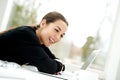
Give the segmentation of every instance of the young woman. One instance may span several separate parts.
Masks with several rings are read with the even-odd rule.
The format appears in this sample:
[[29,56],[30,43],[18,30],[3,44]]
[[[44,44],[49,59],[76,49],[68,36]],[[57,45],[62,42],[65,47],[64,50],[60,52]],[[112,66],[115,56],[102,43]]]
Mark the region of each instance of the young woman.
[[60,72],[60,71],[64,71],[65,67],[62,63],[56,60],[56,58],[51,52],[48,47],[53,44],[59,41],[64,36],[67,29],[68,23],[63,15],[57,12],[53,11],[46,14],[42,19],[39,25],[35,26],[20,26],[16,28],[5,31],[0,34],[0,60],[8,61],[13,62],[15,62],[21,65],[25,64],[30,65],[36,66],[40,72],[43,72],[52,74],[56,74]]

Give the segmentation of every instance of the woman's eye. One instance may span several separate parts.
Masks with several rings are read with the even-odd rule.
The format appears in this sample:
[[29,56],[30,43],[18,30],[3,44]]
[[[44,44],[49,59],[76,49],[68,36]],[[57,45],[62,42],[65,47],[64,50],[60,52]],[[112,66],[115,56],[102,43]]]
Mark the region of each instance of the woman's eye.
[[57,32],[59,32],[59,30],[57,29],[54,30]]

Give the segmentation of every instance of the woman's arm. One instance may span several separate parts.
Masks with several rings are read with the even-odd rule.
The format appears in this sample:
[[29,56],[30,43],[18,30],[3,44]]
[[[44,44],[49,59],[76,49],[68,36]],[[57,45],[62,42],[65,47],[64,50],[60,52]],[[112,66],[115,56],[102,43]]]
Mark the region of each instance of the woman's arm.
[[19,53],[20,54],[22,54],[23,58],[27,64],[28,63],[30,65],[36,66],[37,67],[39,71],[47,73],[54,74],[61,71],[62,69],[63,71],[63,64],[60,62],[54,59],[50,58],[44,50],[45,49],[40,48],[42,47],[36,46],[31,46],[25,45],[20,48],[18,49],[20,50]]

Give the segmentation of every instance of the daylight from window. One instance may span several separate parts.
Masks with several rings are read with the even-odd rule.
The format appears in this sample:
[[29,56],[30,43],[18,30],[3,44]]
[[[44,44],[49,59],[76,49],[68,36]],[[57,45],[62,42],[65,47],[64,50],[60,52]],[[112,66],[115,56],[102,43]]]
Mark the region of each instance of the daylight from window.
[[57,11],[63,14],[67,20],[69,24],[68,27],[68,29],[64,37],[60,42],[50,47],[53,53],[65,63],[68,63],[65,65],[72,66],[76,67],[76,69],[72,67],[65,67],[68,69],[77,70],[81,65],[85,63],[91,54],[98,50],[96,57],[92,64],[89,68],[88,70],[96,72],[99,74],[100,74],[100,78],[101,80],[105,80],[104,77],[104,71],[106,59],[106,57],[108,54],[108,49],[110,44],[110,40],[113,28],[113,26],[117,9],[118,5],[118,0],[25,0],[12,0],[12,2],[7,7],[6,12],[8,12],[4,14],[5,16],[1,24],[0,30],[3,30],[10,27],[11,26],[24,25],[40,23],[42,17],[47,13],[51,11]]

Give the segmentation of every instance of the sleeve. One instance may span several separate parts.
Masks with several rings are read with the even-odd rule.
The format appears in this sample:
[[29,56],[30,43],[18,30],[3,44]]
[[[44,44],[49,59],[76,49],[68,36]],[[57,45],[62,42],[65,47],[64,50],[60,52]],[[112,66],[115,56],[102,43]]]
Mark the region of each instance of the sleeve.
[[19,54],[22,54],[22,56],[27,63],[29,63],[29,65],[32,65],[37,67],[39,71],[47,73],[54,74],[60,71],[61,71],[61,70],[63,66],[64,65],[60,62],[50,58],[42,48],[38,46],[31,46],[25,45],[19,48],[20,49]]
[[49,50],[49,48],[44,45],[41,45],[44,50],[48,55],[49,57],[53,59],[57,59],[55,55]]

